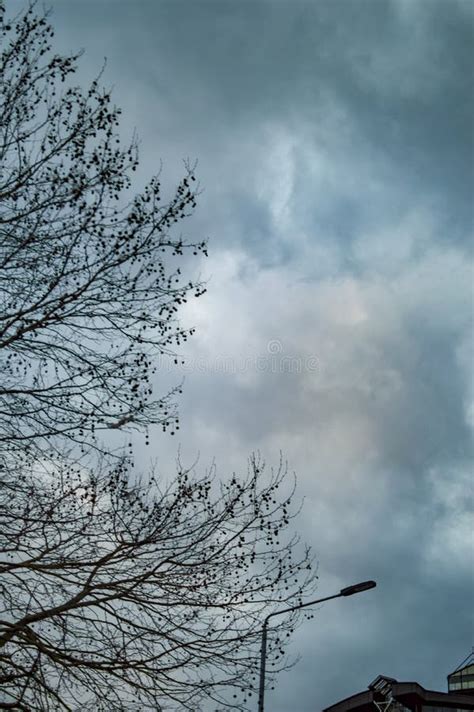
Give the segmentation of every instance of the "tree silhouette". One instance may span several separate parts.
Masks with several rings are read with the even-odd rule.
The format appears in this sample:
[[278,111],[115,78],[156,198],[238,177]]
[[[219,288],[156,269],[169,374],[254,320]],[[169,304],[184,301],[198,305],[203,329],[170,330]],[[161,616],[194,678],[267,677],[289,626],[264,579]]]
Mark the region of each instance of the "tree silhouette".
[[[179,386],[159,398],[153,398],[151,379],[161,357],[174,358],[177,346],[190,335],[176,319],[180,304],[204,291],[203,283],[185,278],[180,269],[188,264],[186,253],[206,253],[205,241],[191,242],[175,232],[177,223],[194,209],[198,189],[192,165],[185,163],[186,173],[171,200],[162,202],[159,176],[152,178],[142,192],[130,198],[131,176],[138,166],[136,139],[124,149],[117,134],[119,111],[96,79],[85,92],[71,83],[79,54],[66,57],[53,54],[50,43],[53,33],[46,14],[36,14],[34,3],[9,23],[0,0],[0,30],[4,41],[0,61],[0,709],[90,711],[174,710],[249,709],[257,680],[261,621],[274,606],[298,602],[315,587],[310,553],[290,531],[292,491],[284,496],[286,468],[267,474],[257,457],[250,458],[247,475],[219,484],[213,469],[202,478],[179,464],[176,476],[166,487],[162,478],[133,474],[133,459],[104,445],[106,431],[147,430],[149,426],[178,429],[175,399]],[[287,665],[283,642],[299,618],[296,612],[278,625],[268,645],[275,672]]]
[[177,415],[172,392],[157,400],[151,399],[150,379],[158,355],[169,354],[189,333],[179,327],[176,310],[190,295],[201,296],[203,285],[184,279],[177,261],[186,252],[206,252],[206,242],[188,243],[171,229],[195,207],[196,194],[194,170],[188,163],[186,174],[170,202],[162,203],[159,177],[154,177],[140,194],[129,200],[130,174],[138,165],[136,141],[123,149],[116,134],[120,110],[111,104],[110,95],[94,81],[87,92],[66,83],[79,55],[64,57],[52,54],[49,42],[53,32],[45,17],[36,17],[31,6],[12,27],[3,20],[1,27],[6,46],[0,57],[0,364],[0,450],[51,445],[58,434],[80,444],[100,430],[157,424],[177,426]]
[[[297,541],[284,535],[291,518],[290,497],[278,497],[285,471],[282,467],[262,485],[262,464],[252,458],[247,476],[217,486],[212,472],[201,479],[182,469],[164,492],[155,479],[131,485],[125,460],[102,466],[101,473],[90,476],[68,462],[58,462],[54,476],[49,467],[26,462],[22,475],[4,473],[0,493],[1,593],[0,634],[1,688],[0,707],[27,710],[64,710],[201,709],[206,699],[227,709],[245,709],[256,697],[261,622],[269,607],[282,602],[298,602],[314,580],[308,549],[294,557]],[[269,651],[275,665],[284,664],[283,639],[297,621],[294,615],[281,625]]]

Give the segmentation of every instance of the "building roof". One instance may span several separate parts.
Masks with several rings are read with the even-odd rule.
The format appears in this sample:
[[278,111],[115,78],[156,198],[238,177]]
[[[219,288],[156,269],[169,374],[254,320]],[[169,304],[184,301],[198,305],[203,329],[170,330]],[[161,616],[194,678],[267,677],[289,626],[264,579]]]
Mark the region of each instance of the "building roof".
[[452,692],[458,692],[461,694],[474,696],[474,648],[473,650],[452,673],[447,676],[448,684],[448,689]]
[[421,704],[429,706],[468,710],[474,710],[474,698],[468,695],[427,690],[417,683],[413,682],[398,682],[392,686],[392,694],[393,698],[409,709],[414,709]]
[[415,682],[400,682],[395,679],[380,675],[369,685],[368,691],[356,694],[344,699],[333,705],[324,709],[323,712],[375,712],[378,703],[382,702],[395,701],[407,708],[414,710],[421,705],[454,709],[459,710],[474,710],[474,696],[455,692],[443,692],[427,690]]

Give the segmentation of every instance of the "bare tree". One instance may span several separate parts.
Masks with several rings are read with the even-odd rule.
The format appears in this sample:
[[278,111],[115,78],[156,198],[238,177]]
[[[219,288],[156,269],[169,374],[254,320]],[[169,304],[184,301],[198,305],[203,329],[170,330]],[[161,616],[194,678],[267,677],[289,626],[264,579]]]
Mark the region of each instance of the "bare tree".
[[[0,490],[1,597],[0,630],[0,708],[26,710],[202,710],[206,701],[215,703],[212,709],[248,709],[255,699],[262,618],[274,606],[301,601],[314,582],[309,551],[304,548],[296,559],[297,541],[285,532],[294,514],[290,510],[291,496],[279,495],[285,472],[281,466],[264,483],[263,465],[253,457],[247,475],[217,486],[212,471],[202,478],[180,469],[174,482],[163,492],[154,478],[142,485],[130,484],[126,461],[103,464],[101,475],[87,476],[79,466],[58,462],[55,471],[27,461],[22,475],[4,473]],[[284,640],[297,621],[295,614],[282,623],[269,648],[275,669],[285,666]]]
[[116,132],[120,110],[111,104],[110,95],[94,81],[86,93],[70,82],[78,55],[63,57],[53,54],[49,43],[53,32],[45,16],[36,16],[32,6],[11,24],[1,17],[0,28],[5,46],[0,56],[0,371],[0,450],[30,447],[37,443],[44,452],[46,440],[50,449],[57,434],[80,443],[100,429],[140,427],[155,423],[178,426],[174,397],[177,389],[153,401],[150,380],[158,356],[171,353],[189,335],[176,320],[177,309],[190,295],[201,296],[203,285],[184,279],[177,263],[186,251],[206,253],[206,242],[188,243],[171,229],[194,208],[197,190],[193,168],[187,163],[187,171],[170,202],[162,203],[159,177],[154,177],[140,194],[129,200],[130,173],[138,166],[136,141],[123,149]]
[[[45,15],[36,15],[33,4],[9,24],[0,0],[0,30],[4,41],[0,69],[0,709],[35,710],[203,710],[204,703],[245,710],[255,686],[261,620],[275,605],[298,602],[314,585],[310,553],[288,534],[290,498],[278,494],[284,479],[284,467],[266,479],[259,462],[252,458],[247,475],[218,486],[212,471],[202,478],[180,468],[174,481],[165,489],[153,475],[140,481],[131,475],[131,460],[108,453],[97,433],[156,425],[178,427],[174,397],[178,388],[154,400],[150,379],[161,355],[171,356],[188,334],[177,321],[177,309],[190,296],[201,296],[205,287],[180,275],[186,251],[206,253],[205,241],[190,242],[174,231],[177,222],[191,213],[198,192],[193,167],[186,163],[186,174],[170,201],[162,203],[159,177],[153,178],[139,195],[127,199],[131,173],[137,168],[136,141],[123,149],[117,136],[119,111],[95,80],[86,92],[70,83],[78,56],[62,57],[53,54],[49,43],[53,32]],[[298,619],[295,613],[280,624],[269,648],[276,668],[286,665],[281,643]]]

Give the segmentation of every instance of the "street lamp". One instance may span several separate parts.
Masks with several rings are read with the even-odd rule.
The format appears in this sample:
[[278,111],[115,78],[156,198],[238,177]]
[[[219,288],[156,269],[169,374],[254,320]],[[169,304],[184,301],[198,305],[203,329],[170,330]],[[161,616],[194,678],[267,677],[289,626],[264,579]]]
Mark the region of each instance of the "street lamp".
[[258,712],[264,712],[265,671],[266,663],[267,631],[269,619],[274,616],[290,612],[298,609],[317,604],[340,597],[345,597],[368,590],[377,586],[375,581],[369,580],[344,588],[337,594],[297,605],[295,606],[271,613],[265,618],[262,629],[261,655],[260,666],[259,700],[258,703]]

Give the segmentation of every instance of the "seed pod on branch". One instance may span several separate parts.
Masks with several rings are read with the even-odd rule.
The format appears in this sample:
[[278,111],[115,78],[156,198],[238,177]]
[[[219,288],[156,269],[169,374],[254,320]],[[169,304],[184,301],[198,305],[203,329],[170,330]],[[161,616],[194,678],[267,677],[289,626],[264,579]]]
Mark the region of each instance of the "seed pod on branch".
[[194,167],[185,162],[185,175],[169,202],[161,202],[159,176],[153,177],[141,193],[130,198],[131,173],[138,165],[136,140],[123,148],[117,135],[120,110],[111,103],[110,95],[95,80],[86,92],[71,83],[78,55],[62,57],[52,53],[50,42],[52,31],[46,16],[35,16],[31,7],[10,25],[2,19],[3,51],[0,56],[0,372],[0,451],[39,446],[59,435],[81,444],[92,434],[110,428],[143,428],[145,424],[160,423],[166,428],[177,424],[176,389],[155,400],[151,396],[151,379],[159,359],[169,356],[193,331],[182,329],[175,312],[189,296],[199,296],[205,291],[202,283],[185,280],[177,264],[186,252],[206,254],[206,241],[188,242],[174,232],[174,224],[190,215],[196,203]]

